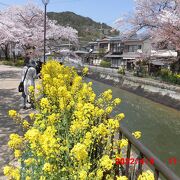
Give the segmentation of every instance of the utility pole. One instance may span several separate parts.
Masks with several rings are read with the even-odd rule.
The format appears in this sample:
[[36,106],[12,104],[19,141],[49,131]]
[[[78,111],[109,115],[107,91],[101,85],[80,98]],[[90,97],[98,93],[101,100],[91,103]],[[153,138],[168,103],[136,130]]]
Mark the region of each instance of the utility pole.
[[100,39],[102,39],[103,33],[102,22],[101,24],[101,28],[99,29],[100,31]]
[[46,17],[47,13],[46,15],[47,7],[47,6],[49,2],[49,0],[42,0],[42,1],[44,5],[44,9],[45,7],[44,12],[44,64],[46,59],[45,57],[46,49]]

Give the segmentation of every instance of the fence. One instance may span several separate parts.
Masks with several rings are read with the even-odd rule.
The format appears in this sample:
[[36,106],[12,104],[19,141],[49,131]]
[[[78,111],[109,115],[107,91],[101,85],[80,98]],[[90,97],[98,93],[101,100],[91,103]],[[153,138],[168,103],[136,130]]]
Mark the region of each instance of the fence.
[[[156,180],[160,179],[160,175],[166,179],[171,180],[180,180],[180,178],[171,170],[160,160],[148,149],[138,140],[133,136],[132,135],[122,124],[119,130],[119,139],[126,138],[128,139],[128,145],[126,155],[126,159],[129,160],[131,159],[130,154],[131,156],[132,146],[133,146],[138,150],[139,154],[138,158],[136,159],[139,159],[138,164],[138,168],[133,173],[129,171],[129,167],[130,163],[125,161],[124,166],[120,164],[119,164],[117,169],[116,172],[117,175],[126,175],[130,180],[133,179],[137,179],[138,175],[142,173],[144,162],[144,158],[150,160],[150,165],[152,166],[148,166],[154,173],[155,180]],[[120,153],[120,148],[119,151]]]

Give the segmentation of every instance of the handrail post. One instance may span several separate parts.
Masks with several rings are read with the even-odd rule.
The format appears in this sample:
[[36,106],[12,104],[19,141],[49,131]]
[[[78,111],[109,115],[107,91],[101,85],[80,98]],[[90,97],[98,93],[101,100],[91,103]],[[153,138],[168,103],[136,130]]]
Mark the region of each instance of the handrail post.
[[[172,180],[180,180],[180,178],[170,169],[158,158],[146,147],[130,133],[127,128],[122,125],[120,126],[120,130],[123,135],[124,138],[125,136],[128,140],[127,158],[125,162],[126,162],[125,176],[126,175],[129,179],[129,160],[131,148],[131,145],[135,147],[140,153],[140,157],[143,158],[147,158],[150,162],[154,166],[155,170],[151,167],[148,167],[155,172],[154,173],[154,175],[156,180],[159,178],[159,174],[161,174],[164,178]],[[142,173],[142,164],[144,164],[144,159],[141,159],[140,163],[139,161],[138,170],[139,172],[136,173]],[[152,162],[151,162],[151,158],[154,161]],[[138,177],[138,174],[137,175]]]
[[[119,140],[123,139],[122,138],[122,133],[119,128]],[[118,154],[120,154],[121,150],[119,145],[118,150]]]
[[144,160],[143,157],[144,159],[143,153],[140,152],[138,159],[138,170],[136,174],[137,178],[141,173],[142,175],[142,165],[144,164]]
[[159,176],[159,172],[156,168],[154,174],[155,180],[158,180]]
[[125,162],[126,162],[126,167],[125,174],[128,178],[129,176],[129,162],[131,150],[131,143],[128,139],[128,145],[127,154]]

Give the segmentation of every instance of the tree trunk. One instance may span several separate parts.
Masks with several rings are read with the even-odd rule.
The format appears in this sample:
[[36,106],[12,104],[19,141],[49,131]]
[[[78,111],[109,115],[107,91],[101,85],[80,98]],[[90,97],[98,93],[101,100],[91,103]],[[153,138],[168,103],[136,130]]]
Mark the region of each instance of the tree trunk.
[[9,60],[9,50],[8,45],[9,44],[5,45],[5,53],[4,51],[5,55],[5,59],[8,60]]
[[13,60],[15,64],[16,56],[14,50],[13,52]]
[[7,43],[6,45],[2,45],[1,48],[5,56],[5,60],[9,60],[9,50],[8,46],[9,46]]
[[177,65],[178,63],[177,72],[180,73],[180,50],[178,50],[177,53],[177,60],[178,62]]

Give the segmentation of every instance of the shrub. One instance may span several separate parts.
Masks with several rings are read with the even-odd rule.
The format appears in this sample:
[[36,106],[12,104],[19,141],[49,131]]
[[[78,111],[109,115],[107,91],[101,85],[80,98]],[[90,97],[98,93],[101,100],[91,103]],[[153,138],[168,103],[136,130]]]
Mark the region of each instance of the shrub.
[[106,67],[107,68],[111,67],[111,62],[106,61],[102,60],[100,64],[101,67]]
[[160,74],[160,75],[162,79],[166,79],[172,74],[170,70],[163,68],[162,67]]
[[[119,123],[124,117],[123,113],[117,115],[113,118],[109,118],[112,111],[121,101],[120,98],[112,99],[112,91],[108,90],[104,92],[96,99],[96,95],[92,89],[92,83],[83,83],[82,79],[72,68],[66,67],[54,61],[49,61],[42,67],[42,80],[41,84],[37,86],[38,91],[35,97],[35,102],[37,111],[36,114],[30,113],[31,123],[21,118],[20,114],[13,110],[9,111],[9,115],[18,123],[21,124],[25,131],[23,136],[16,134],[11,134],[9,143],[8,144],[14,151],[15,157],[20,161],[20,167],[6,166],[4,169],[4,174],[10,178],[15,179],[72,179],[83,180],[87,179],[91,180],[95,179],[100,180],[107,176],[112,179],[115,175],[113,169],[114,167],[115,157],[120,157],[123,155],[118,153],[119,148],[127,147],[128,141],[125,139],[119,141],[112,138],[118,131],[119,127]],[[137,138],[141,137],[141,132],[135,132],[133,135]],[[32,96],[34,92],[32,88],[30,89]],[[83,72],[87,72],[86,68]],[[36,98],[41,96],[41,99]]]
[[14,65],[19,67],[24,66],[24,60],[19,60],[15,61],[15,64]]
[[24,65],[24,60],[19,60],[19,59],[15,61],[15,64],[13,60],[7,61],[2,61],[1,64],[12,66],[15,66],[20,67]]
[[118,73],[124,75],[125,75],[125,68],[120,67],[118,70]]
[[160,76],[162,80],[168,82],[176,84],[180,84],[180,75],[175,73],[174,75],[170,70],[166,69],[161,69]]

